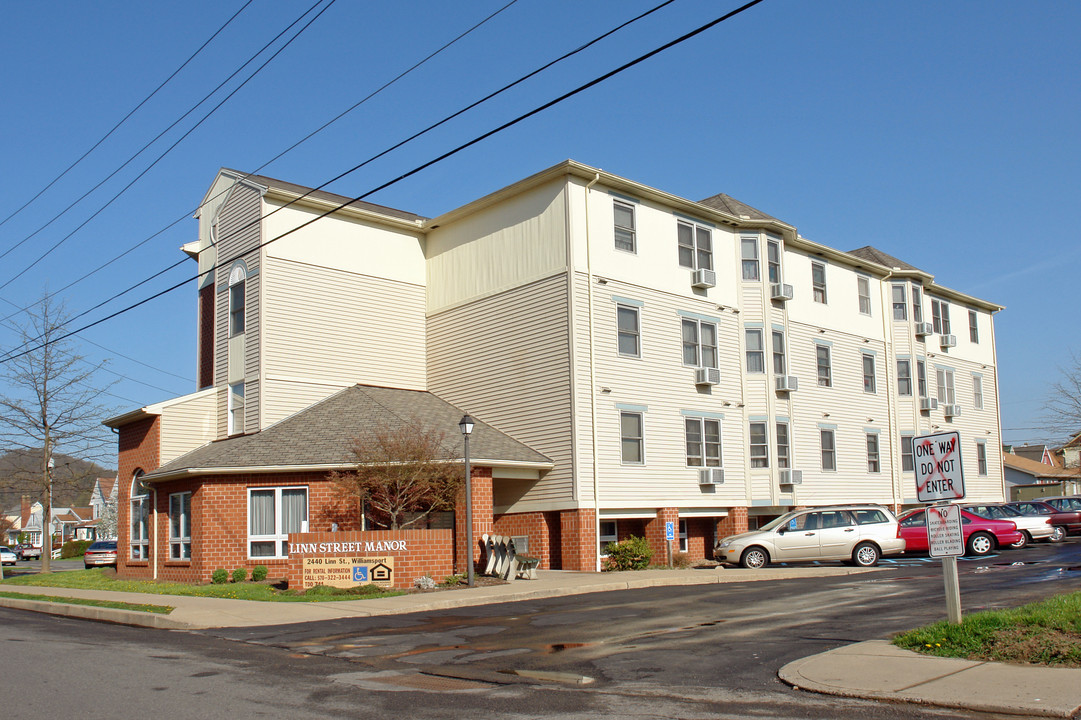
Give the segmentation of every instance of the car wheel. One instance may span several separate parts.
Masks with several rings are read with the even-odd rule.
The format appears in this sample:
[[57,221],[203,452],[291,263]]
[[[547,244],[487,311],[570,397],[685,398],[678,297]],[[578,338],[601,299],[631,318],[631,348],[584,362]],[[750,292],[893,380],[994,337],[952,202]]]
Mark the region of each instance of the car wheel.
[[1067,533],[1066,527],[1060,526],[1054,526],[1052,534],[1048,539],[1049,542],[1054,543],[1058,543],[1065,540]]
[[1016,542],[1009,545],[1010,549],[1020,549],[1025,547],[1031,540],[1031,539],[1027,531],[1021,531],[1021,539]]
[[752,569],[760,569],[766,566],[769,561],[768,553],[763,549],[759,547],[752,547],[745,550],[742,554],[740,560],[741,567]]
[[872,567],[877,565],[879,560],[880,554],[879,549],[873,543],[861,543],[854,548],[852,559],[855,565],[861,567]]
[[970,536],[968,543],[968,555],[983,556],[989,554],[994,550],[995,542],[993,538],[986,533],[978,532]]

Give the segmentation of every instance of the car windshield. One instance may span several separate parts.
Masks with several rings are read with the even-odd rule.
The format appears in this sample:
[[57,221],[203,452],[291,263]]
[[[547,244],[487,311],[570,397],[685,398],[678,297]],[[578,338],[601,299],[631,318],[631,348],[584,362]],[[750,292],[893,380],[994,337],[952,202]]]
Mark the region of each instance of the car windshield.
[[798,513],[791,512],[780,516],[760,527],[759,530],[772,530],[786,523]]
[[1006,513],[1006,515],[1015,517],[1025,515],[1020,510],[1014,507],[1007,505],[999,506],[997,507]]
[[116,550],[116,541],[100,541],[92,544],[87,550]]

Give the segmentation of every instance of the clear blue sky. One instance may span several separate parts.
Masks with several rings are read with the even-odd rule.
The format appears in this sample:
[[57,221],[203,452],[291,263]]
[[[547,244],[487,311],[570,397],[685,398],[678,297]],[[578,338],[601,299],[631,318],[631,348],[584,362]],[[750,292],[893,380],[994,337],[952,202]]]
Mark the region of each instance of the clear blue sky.
[[[1012,443],[1054,438],[1039,429],[1040,407],[1051,383],[1081,345],[1076,330],[1081,245],[1078,241],[1081,90],[1081,2],[1052,0],[1037,2],[769,1],[564,103],[370,198],[377,202],[432,217],[569,157],[694,200],[723,192],[795,225],[806,237],[846,251],[870,244],[935,274],[939,283],[1007,306],[996,318],[1004,438]],[[0,290],[5,316],[49,289],[55,291],[180,218],[187,218],[97,274],[61,293],[75,314],[182,258],[178,246],[197,237],[192,213],[221,165],[249,172],[503,6],[509,1],[376,3],[337,0],[304,33],[109,207],[66,240],[59,250]],[[16,210],[104,135],[243,5],[243,0],[7,3],[0,35],[5,110],[0,115],[0,220]],[[657,4],[638,0],[593,3],[521,0],[261,173],[314,187],[451,112]],[[33,233],[172,123],[315,1],[256,0],[170,83],[71,173],[0,229],[0,253]],[[343,195],[358,195],[735,7],[740,3],[678,0],[638,24],[328,188]],[[81,348],[90,359],[113,357],[116,404],[125,410],[194,390],[195,285],[188,286],[84,333]],[[263,56],[90,197],[0,260],[2,284],[88,219],[269,55]],[[134,301],[195,274],[191,261],[128,296]],[[124,306],[117,301],[85,320]]]

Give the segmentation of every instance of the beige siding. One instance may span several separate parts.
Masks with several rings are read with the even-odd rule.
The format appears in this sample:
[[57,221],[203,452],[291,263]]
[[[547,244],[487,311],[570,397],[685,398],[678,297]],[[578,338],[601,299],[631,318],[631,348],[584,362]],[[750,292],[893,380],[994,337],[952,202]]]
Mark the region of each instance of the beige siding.
[[161,464],[165,464],[182,455],[214,440],[217,436],[217,394],[213,391],[200,393],[169,402],[163,407],[161,415]]
[[263,394],[264,400],[263,415],[265,427],[278,422],[323,400],[349,386],[348,384],[332,385],[315,383],[294,379],[282,378],[269,375],[263,383]]
[[431,230],[427,238],[428,314],[434,314],[459,304],[521,286],[547,277],[566,268],[566,218],[563,180],[557,180],[493,206]]
[[[263,369],[267,377],[287,377],[310,383],[343,386],[361,383],[423,390],[425,386],[424,288],[417,285],[275,258],[266,257],[263,275],[265,279]],[[268,397],[263,401],[266,407],[277,407],[282,400]],[[275,410],[271,413],[277,418],[281,411]]]
[[429,388],[433,393],[551,458],[556,467],[533,485],[496,482],[496,512],[537,510],[571,505],[573,498],[571,438],[572,428],[566,278],[560,274],[433,315],[428,318]]

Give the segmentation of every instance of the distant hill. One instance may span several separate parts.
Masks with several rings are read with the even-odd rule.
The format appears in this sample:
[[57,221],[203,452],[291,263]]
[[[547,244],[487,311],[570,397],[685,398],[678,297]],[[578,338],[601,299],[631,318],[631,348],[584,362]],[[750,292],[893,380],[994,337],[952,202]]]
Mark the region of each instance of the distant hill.
[[[43,498],[43,486],[41,451],[25,450],[15,450],[0,456],[0,509],[6,511],[19,505],[21,496],[26,495],[33,501]],[[116,470],[103,467],[94,462],[57,454],[54,458],[53,481],[53,505],[61,507],[88,507],[95,478],[115,477]]]

